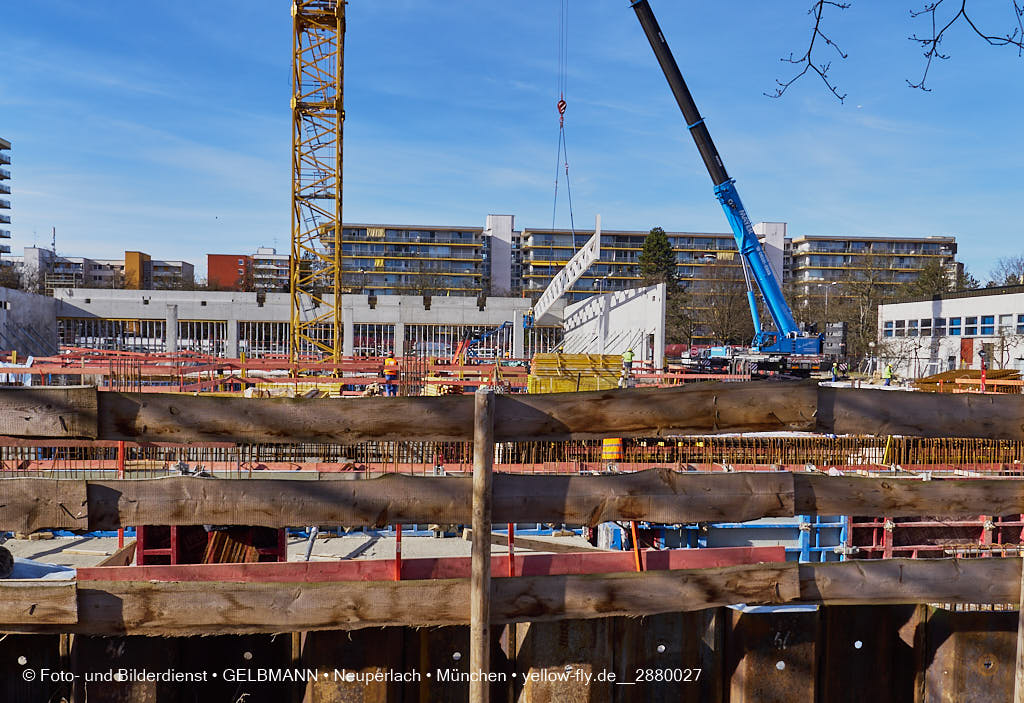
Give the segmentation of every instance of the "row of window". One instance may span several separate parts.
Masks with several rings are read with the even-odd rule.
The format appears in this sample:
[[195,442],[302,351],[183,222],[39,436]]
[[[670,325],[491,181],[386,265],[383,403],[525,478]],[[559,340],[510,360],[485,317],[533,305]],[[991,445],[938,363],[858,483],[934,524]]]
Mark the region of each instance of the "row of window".
[[896,337],[965,336],[969,337],[1017,334],[1024,334],[1024,314],[991,315],[939,318],[931,318],[885,321],[883,327],[883,337]]

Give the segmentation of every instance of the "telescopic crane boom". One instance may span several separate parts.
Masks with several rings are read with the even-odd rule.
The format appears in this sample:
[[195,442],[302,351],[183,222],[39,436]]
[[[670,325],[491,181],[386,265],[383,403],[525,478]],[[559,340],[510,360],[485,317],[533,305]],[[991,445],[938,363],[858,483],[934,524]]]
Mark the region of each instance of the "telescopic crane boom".
[[715,196],[722,206],[734,235],[747,275],[747,267],[761,294],[775,327],[774,331],[762,330],[756,299],[748,281],[748,298],[756,334],[752,346],[759,351],[798,354],[821,354],[821,336],[801,333],[787,303],[736,189],[734,180],[729,175],[684,80],[676,62],[647,0],[633,0],[631,4],[657,58],[713,183]]

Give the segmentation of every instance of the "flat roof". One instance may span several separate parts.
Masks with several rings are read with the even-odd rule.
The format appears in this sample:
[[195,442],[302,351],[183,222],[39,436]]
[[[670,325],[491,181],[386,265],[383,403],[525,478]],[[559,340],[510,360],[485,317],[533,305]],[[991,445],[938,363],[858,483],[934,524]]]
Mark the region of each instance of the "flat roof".
[[394,224],[364,223],[343,223],[343,228],[365,228],[369,227],[389,229],[408,230],[433,230],[466,231],[483,231],[484,226],[466,226],[444,225],[406,225]]
[[934,235],[930,235],[918,237],[896,236],[876,236],[878,235],[866,236],[828,235],[799,235],[791,238],[794,243],[804,240],[829,241],[898,241],[921,242],[943,242],[956,243],[955,236]]
[[3,138],[0,138],[0,149],[11,149],[11,142]]
[[[1020,294],[1024,293],[1024,284],[1014,284],[1016,285],[996,286],[945,293],[926,298],[902,301],[902,303],[913,303],[980,297],[1014,294]],[[900,303],[887,303],[883,305],[900,304]]]

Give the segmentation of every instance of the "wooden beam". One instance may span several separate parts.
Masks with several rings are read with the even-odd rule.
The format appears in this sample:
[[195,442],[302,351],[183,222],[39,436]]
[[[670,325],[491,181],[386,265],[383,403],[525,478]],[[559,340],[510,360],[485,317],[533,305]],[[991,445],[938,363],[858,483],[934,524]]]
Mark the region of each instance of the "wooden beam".
[[[0,632],[66,631],[81,634],[179,636],[203,634],[268,633],[408,625],[469,625],[470,578],[437,580],[312,583],[272,583],[93,581],[78,584],[78,623],[30,624],[0,621]],[[693,610],[739,602],[783,603],[800,595],[795,563],[725,567],[713,569],[594,575],[542,576],[505,578],[492,580],[492,622],[497,623],[653,614],[663,612]]]
[[30,626],[50,624],[72,624],[78,621],[76,590],[76,582],[69,580],[65,581],[33,579],[2,579],[0,583],[0,620],[0,629],[5,625],[21,625]]
[[[517,522],[562,523],[593,526],[603,522],[638,520],[669,524],[809,515],[882,515],[893,517],[1006,515],[1024,513],[1024,479],[921,480],[905,478],[877,478],[767,472],[701,474],[658,469],[635,473],[599,476],[541,476],[498,474],[493,479],[493,520],[500,523]],[[287,527],[311,524],[321,526],[379,526],[419,523],[471,524],[472,479],[463,477],[417,477],[394,474],[372,479],[350,480],[224,479],[173,477],[156,479],[96,481],[26,478],[0,479],[0,530],[30,532],[41,529],[109,530],[141,524],[182,525],[211,524]]]
[[0,435],[64,438],[97,438],[97,392],[94,387],[78,386],[42,388],[38,387],[4,386],[0,395]]
[[486,676],[490,673],[491,562],[492,474],[495,449],[494,432],[495,393],[490,388],[477,390],[475,394],[472,501],[472,531],[470,613],[470,672],[481,674],[470,681],[470,703],[490,703],[490,685]]
[[[496,442],[792,430],[844,434],[897,434],[933,437],[952,436],[1004,439],[1024,439],[1024,396],[1001,394],[941,394],[864,389],[819,387],[816,382],[701,383],[662,389],[639,388],[577,393],[497,396],[495,403]],[[372,440],[421,441],[466,441],[472,438],[473,400],[468,396],[336,399],[256,399],[153,393],[96,392],[86,388],[5,388],[0,389],[0,434],[42,438],[79,437],[146,442],[351,443]]]
[[[768,563],[701,569],[586,575],[523,576],[492,580],[492,623],[498,623],[647,615],[694,610],[731,604],[772,605],[797,602],[827,605],[945,603],[1019,604],[1021,558],[989,558],[985,559],[855,560],[825,564]],[[73,632],[82,634],[183,636],[202,634],[245,634],[393,626],[467,625],[470,619],[465,604],[470,597],[470,578],[459,579],[307,583],[190,581],[170,582],[126,581],[89,581],[78,584],[77,620],[71,623],[65,590],[33,583],[31,595],[11,595],[21,606],[0,606],[0,632]]]

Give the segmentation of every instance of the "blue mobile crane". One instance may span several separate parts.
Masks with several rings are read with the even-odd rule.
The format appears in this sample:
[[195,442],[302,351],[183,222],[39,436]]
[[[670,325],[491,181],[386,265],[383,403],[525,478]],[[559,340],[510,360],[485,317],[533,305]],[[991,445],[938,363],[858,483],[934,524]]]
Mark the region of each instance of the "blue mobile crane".
[[[734,235],[740,255],[747,287],[747,296],[755,332],[751,347],[754,358],[761,357],[761,362],[754,366],[764,372],[797,373],[815,371],[820,365],[823,339],[821,335],[802,331],[797,324],[738,194],[734,179],[729,176],[647,0],[633,0],[631,4],[657,58],[713,183],[715,196],[721,204]],[[763,329],[757,302],[751,282],[752,276],[774,324],[774,329]]]

